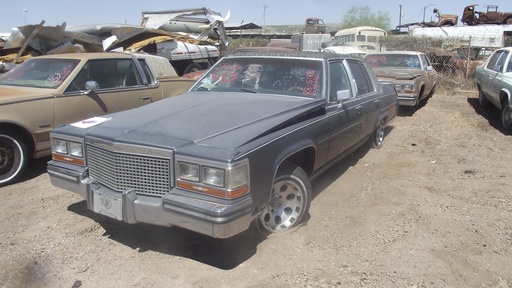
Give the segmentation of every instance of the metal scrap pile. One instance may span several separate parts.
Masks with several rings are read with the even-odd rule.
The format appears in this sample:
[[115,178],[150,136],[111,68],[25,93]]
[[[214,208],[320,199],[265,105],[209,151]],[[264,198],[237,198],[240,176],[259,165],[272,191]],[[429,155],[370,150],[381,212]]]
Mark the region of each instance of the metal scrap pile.
[[[94,52],[118,50],[133,52],[142,50],[152,44],[168,41],[177,41],[200,45],[210,45],[215,44],[212,39],[212,35],[222,39],[223,43],[227,42],[222,35],[224,30],[223,19],[220,14],[205,8],[187,10],[155,12],[143,12],[143,22],[141,26],[121,24],[97,25],[66,27],[66,23],[55,26],[44,26],[44,20],[38,25],[32,25],[20,26],[11,33],[8,38],[0,40],[0,71],[5,70],[13,64],[18,64],[31,57],[49,54],[81,52]],[[196,20],[198,29],[203,30],[177,32],[182,26],[169,27],[170,19],[177,22],[182,21],[187,21],[187,28],[193,20],[191,16],[200,15],[213,17],[216,21],[212,23],[206,18]],[[187,32],[199,32],[203,31],[197,35]],[[158,20],[166,25],[158,24]]]

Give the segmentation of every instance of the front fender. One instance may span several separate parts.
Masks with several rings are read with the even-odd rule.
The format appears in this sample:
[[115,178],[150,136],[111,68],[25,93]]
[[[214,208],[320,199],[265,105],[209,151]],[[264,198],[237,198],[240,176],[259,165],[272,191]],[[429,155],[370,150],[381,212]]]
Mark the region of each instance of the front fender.
[[313,159],[308,159],[313,163],[306,163],[298,166],[303,166],[302,168],[309,176],[313,169],[314,164],[316,156],[316,147],[314,143],[311,139],[304,139],[298,142],[297,142],[292,145],[285,147],[285,149],[280,152],[275,159],[273,164],[274,178],[275,179],[276,174],[279,167],[283,162],[289,159],[294,155],[309,148],[311,148],[315,151]]

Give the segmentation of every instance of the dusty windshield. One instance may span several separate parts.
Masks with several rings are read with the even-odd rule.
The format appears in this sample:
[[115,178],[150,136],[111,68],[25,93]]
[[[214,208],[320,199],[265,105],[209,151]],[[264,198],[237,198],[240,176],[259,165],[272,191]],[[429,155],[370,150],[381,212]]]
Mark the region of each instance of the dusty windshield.
[[75,68],[79,62],[79,60],[64,59],[51,59],[33,58],[24,62],[0,77],[0,85],[20,86],[55,89],[62,84]]
[[245,92],[250,93],[261,93],[289,95],[314,98],[322,96],[323,83],[322,62],[318,61],[302,59],[262,58],[239,58],[233,59],[225,58],[217,65],[208,71],[202,79],[195,84],[191,91]]
[[402,69],[406,68],[411,69],[421,69],[419,57],[415,55],[401,54],[370,54],[365,57],[365,60],[367,60],[371,67],[388,68],[398,68]]

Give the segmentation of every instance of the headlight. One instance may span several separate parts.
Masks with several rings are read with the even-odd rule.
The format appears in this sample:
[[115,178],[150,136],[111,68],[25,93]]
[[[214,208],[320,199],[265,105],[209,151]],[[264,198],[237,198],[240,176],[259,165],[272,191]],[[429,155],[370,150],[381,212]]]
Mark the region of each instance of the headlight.
[[72,156],[83,158],[83,147],[81,143],[75,142],[71,142],[70,140],[69,145],[69,154]]
[[213,168],[209,167],[203,167],[203,183],[209,185],[220,187],[224,187],[225,173],[226,172],[222,169]]
[[60,135],[56,137],[51,136],[52,150],[52,159],[58,161],[64,162],[77,165],[83,166],[85,165],[84,152],[84,144],[82,143],[80,138],[74,137],[69,136],[70,139],[62,139],[67,137]]
[[246,160],[231,165],[214,162],[208,162],[208,165],[195,164],[188,162],[184,162],[178,161],[177,183],[176,184],[178,188],[217,197],[228,199],[233,199],[244,195],[249,192],[249,168],[248,161]]
[[197,182],[199,182],[199,165],[184,162],[180,162],[179,165],[179,178],[185,180]]
[[55,139],[54,137],[53,141],[54,151],[55,153],[64,154],[68,154],[67,145],[67,141],[62,139]]
[[413,84],[394,84],[395,88],[398,91],[396,92],[409,93],[414,93],[415,87],[415,85]]
[[408,91],[413,91],[414,89],[414,84],[404,84],[403,86],[403,90]]

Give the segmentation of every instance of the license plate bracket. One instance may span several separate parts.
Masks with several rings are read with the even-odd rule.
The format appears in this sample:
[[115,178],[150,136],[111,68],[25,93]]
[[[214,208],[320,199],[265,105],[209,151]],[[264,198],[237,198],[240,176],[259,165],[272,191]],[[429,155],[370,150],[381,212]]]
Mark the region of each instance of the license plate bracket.
[[113,197],[94,191],[93,194],[93,212],[104,215],[108,217],[116,219],[121,221],[123,220],[122,213],[122,199]]

